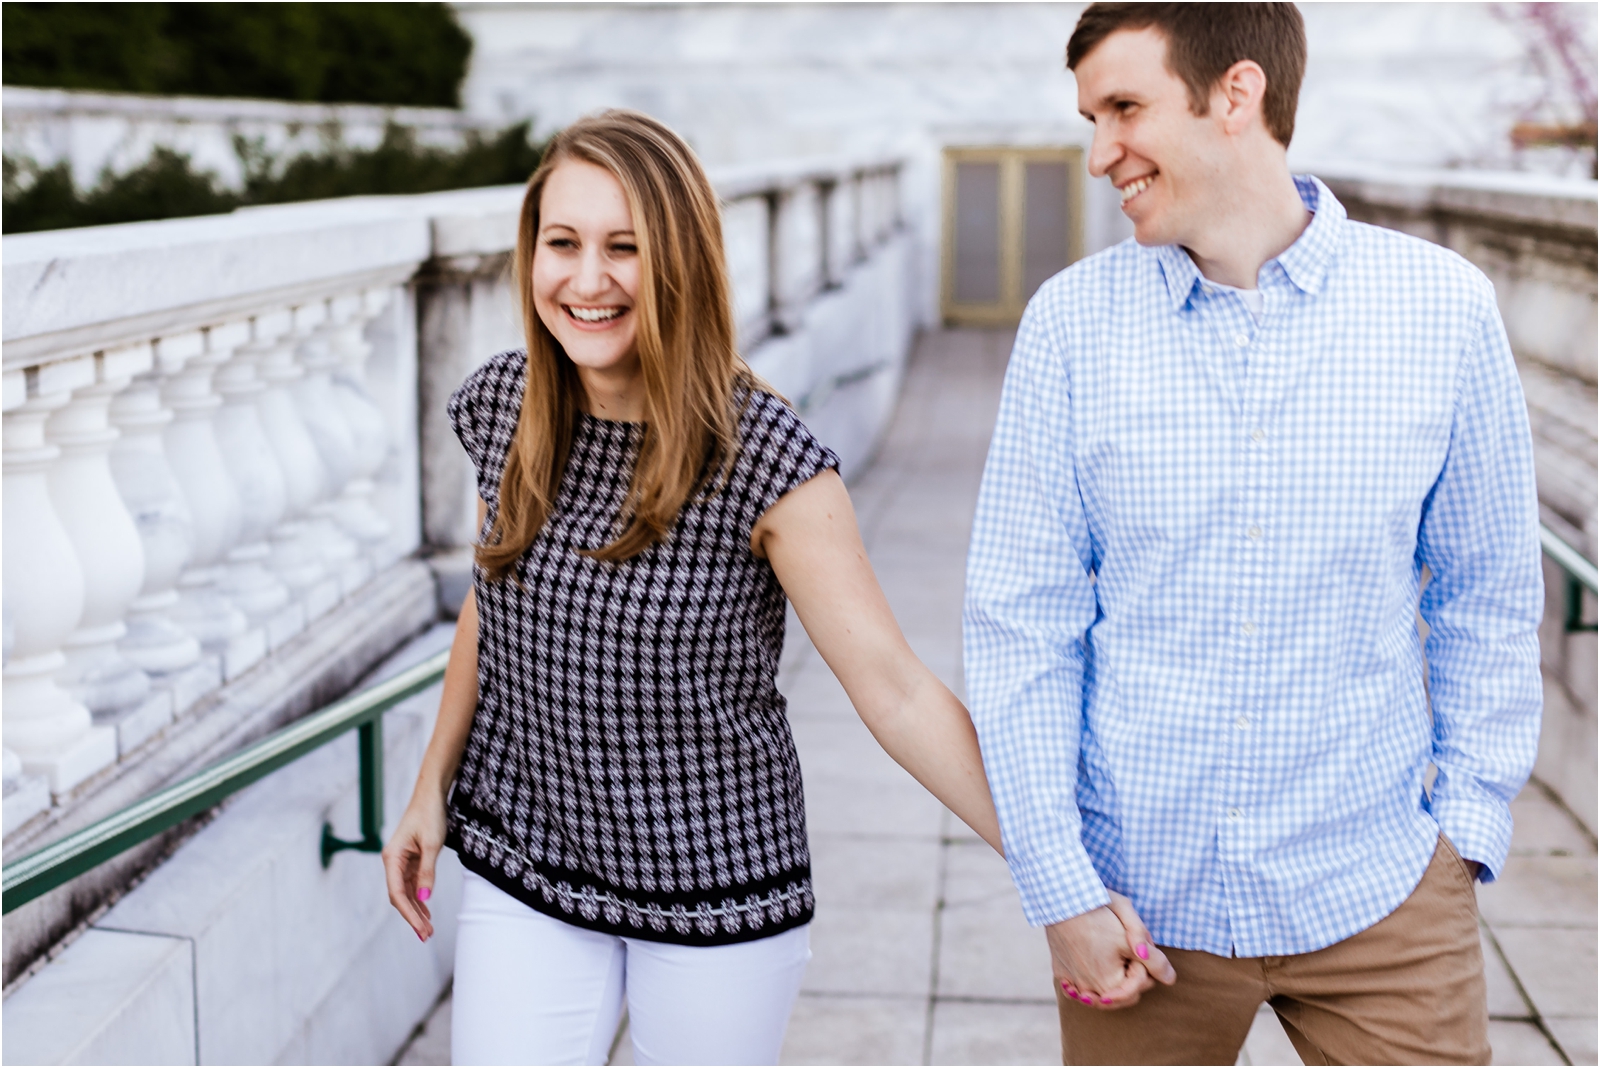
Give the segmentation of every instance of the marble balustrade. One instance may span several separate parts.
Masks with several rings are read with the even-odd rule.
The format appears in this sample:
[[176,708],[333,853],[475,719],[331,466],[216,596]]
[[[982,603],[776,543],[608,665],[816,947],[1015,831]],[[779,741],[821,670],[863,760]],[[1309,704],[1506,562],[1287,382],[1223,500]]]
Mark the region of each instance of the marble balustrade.
[[[383,570],[423,550],[470,545],[472,504],[464,454],[438,433],[442,395],[495,350],[519,343],[520,324],[507,273],[521,188],[501,187],[424,196],[363,198],[239,211],[227,216],[14,236],[4,238],[4,828],[7,835],[115,775],[118,764],[154,748],[218,687],[260,666]],[[859,276],[904,289],[895,161],[810,160],[716,173],[741,346],[755,366],[798,402],[827,395],[840,374],[890,381],[899,365],[870,343],[856,357],[795,355],[809,316]],[[858,453],[876,439],[875,425],[854,436]],[[897,263],[887,284],[873,258]],[[860,409],[881,424],[886,404]]]

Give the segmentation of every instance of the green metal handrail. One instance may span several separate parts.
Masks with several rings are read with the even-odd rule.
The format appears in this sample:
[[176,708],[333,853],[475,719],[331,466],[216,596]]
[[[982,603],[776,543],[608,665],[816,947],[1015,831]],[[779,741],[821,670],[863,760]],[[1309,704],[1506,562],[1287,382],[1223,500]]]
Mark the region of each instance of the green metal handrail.
[[1583,621],[1583,591],[1585,587],[1592,593],[1600,593],[1600,572],[1597,566],[1545,525],[1540,524],[1540,540],[1543,551],[1567,573],[1565,604],[1565,630],[1569,633],[1596,631],[1596,623]]
[[13,863],[5,865],[3,879],[3,912],[7,913],[183,821],[210,809],[232,794],[353,729],[359,730],[362,838],[351,841],[336,838],[325,822],[320,848],[324,868],[339,850],[380,851],[383,818],[382,715],[395,705],[441,680],[449,653],[445,650],[375,686],[336,702],[280,730],[219,763]]

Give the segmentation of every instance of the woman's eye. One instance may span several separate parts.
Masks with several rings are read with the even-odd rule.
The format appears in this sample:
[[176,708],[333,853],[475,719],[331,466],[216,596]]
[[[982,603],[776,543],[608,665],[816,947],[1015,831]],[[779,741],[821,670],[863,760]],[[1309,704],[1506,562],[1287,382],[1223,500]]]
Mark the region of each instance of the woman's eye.
[[629,255],[637,253],[637,246],[632,243],[619,243],[611,246],[613,254],[622,255]]
[[569,249],[573,249],[577,247],[576,242],[569,238],[562,237],[548,239],[546,243],[548,247],[565,250]]

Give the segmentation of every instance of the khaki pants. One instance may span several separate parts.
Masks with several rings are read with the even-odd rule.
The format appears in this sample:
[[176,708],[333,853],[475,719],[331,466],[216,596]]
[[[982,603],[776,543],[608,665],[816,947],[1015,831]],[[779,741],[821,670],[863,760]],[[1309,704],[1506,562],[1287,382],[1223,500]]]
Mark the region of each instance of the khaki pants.
[[1280,957],[1236,958],[1163,947],[1178,975],[1174,987],[1156,986],[1129,1009],[1101,1012],[1057,993],[1063,1039],[1063,1064],[1234,1064],[1260,1004],[1270,1004],[1305,1064],[1489,1064],[1486,993],[1473,878],[1454,847],[1443,836],[1419,885],[1397,910],[1370,928],[1316,952]]

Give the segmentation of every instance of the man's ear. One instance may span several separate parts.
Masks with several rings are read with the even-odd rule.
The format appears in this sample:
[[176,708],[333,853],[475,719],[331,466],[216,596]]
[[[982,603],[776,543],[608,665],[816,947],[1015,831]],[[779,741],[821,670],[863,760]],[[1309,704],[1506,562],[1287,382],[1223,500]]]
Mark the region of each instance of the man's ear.
[[1245,59],[1237,62],[1222,75],[1211,94],[1211,109],[1222,122],[1224,131],[1232,137],[1244,132],[1252,121],[1260,121],[1266,84],[1266,76],[1260,65],[1254,60]]

